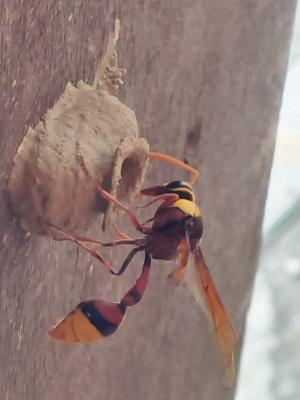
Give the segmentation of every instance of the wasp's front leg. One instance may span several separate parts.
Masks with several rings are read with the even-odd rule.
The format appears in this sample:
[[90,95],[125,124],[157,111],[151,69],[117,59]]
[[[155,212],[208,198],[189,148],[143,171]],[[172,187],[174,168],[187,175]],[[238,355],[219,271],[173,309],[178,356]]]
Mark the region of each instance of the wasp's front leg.
[[163,203],[159,206],[162,207],[166,207],[170,206],[179,199],[179,195],[174,193],[155,194],[157,193],[155,192],[159,192],[161,187],[159,186],[155,186],[157,187],[147,188],[149,189],[144,189],[139,193],[142,195],[153,196],[157,197],[144,205],[138,205],[137,208],[144,208],[148,207],[158,201],[163,201]]
[[85,175],[94,182],[97,189],[99,193],[104,199],[113,204],[118,208],[126,213],[129,217],[132,223],[138,231],[143,232],[141,233],[147,234],[148,232],[139,222],[136,215],[117,199],[102,188],[101,184],[94,178],[93,178],[85,164],[84,160],[82,156],[78,155],[77,159]]

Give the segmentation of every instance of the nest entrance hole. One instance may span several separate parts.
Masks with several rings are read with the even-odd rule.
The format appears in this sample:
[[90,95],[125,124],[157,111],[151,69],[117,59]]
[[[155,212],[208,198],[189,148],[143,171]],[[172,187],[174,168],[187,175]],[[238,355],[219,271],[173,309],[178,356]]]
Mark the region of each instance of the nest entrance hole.
[[119,181],[117,192],[117,199],[125,199],[126,202],[130,202],[132,197],[139,182],[141,182],[143,175],[143,169],[140,160],[133,156],[132,157],[128,157],[123,161],[121,169],[121,178]]

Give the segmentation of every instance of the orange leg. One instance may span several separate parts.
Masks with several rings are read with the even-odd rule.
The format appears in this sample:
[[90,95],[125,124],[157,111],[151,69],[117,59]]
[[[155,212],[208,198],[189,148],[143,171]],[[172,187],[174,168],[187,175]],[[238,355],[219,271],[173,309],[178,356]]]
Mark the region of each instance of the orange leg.
[[132,258],[136,253],[134,248],[126,259],[119,272],[115,272],[113,269],[111,264],[98,252],[94,249],[91,249],[83,244],[82,242],[87,242],[101,245],[105,247],[112,247],[120,245],[143,245],[143,241],[139,240],[118,240],[111,242],[105,242],[92,239],[85,237],[78,236],[74,236],[65,232],[61,229],[56,227],[53,225],[48,223],[51,227],[53,229],[63,234],[66,237],[58,240],[68,240],[73,242],[79,247],[98,260],[104,268],[114,275],[120,275],[124,272]]
[[160,206],[167,207],[171,205],[176,201],[180,198],[179,197],[177,194],[167,193],[165,194],[163,194],[157,195],[155,199],[143,205],[139,205],[135,208],[145,208],[151,205],[160,200],[164,200],[164,202]]
[[119,229],[115,223],[114,222],[113,227],[116,233],[118,239],[130,240],[134,240],[132,238]]
[[191,185],[195,182],[198,177],[199,173],[199,171],[185,163],[169,155],[163,153],[157,152],[149,152],[149,158],[151,159],[155,159],[167,162],[167,163],[174,164],[190,172],[191,176],[189,180],[188,181]]
[[144,222],[143,221],[142,226],[144,226],[155,220],[155,217],[152,217],[150,218]]
[[77,156],[78,160],[81,167],[86,176],[90,179],[95,183],[97,189],[101,196],[109,202],[112,203],[120,209],[124,211],[129,217],[132,223],[138,231],[142,232],[143,233],[147,233],[143,227],[142,227],[137,218],[136,215],[118,200],[107,192],[102,187],[98,181],[92,177],[83,160],[82,156]]
[[54,225],[49,223],[47,223],[51,228],[61,233],[66,237],[64,238],[55,239],[58,241],[63,241],[67,240],[72,241],[87,242],[104,246],[104,247],[108,247],[126,244],[133,245],[135,245],[139,242],[136,240],[131,238],[125,234],[120,231],[119,231],[122,236],[122,238],[111,242],[101,241],[83,236],[72,235],[68,233]]
[[[95,250],[87,247],[74,237],[73,236],[66,233],[65,232],[66,238],[66,240],[69,240],[76,244],[79,247],[84,250],[88,253],[93,257],[97,259],[104,267],[106,270],[115,275],[115,273],[112,268],[111,264],[99,253]],[[92,242],[92,240],[89,241]]]

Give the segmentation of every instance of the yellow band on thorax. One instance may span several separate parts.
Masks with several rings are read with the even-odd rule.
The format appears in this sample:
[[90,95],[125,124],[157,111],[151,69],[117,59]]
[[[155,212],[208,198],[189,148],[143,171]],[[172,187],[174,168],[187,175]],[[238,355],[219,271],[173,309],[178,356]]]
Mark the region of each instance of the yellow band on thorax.
[[180,199],[173,203],[171,207],[175,207],[178,208],[188,215],[197,217],[201,216],[201,212],[196,203],[189,200],[184,199]]

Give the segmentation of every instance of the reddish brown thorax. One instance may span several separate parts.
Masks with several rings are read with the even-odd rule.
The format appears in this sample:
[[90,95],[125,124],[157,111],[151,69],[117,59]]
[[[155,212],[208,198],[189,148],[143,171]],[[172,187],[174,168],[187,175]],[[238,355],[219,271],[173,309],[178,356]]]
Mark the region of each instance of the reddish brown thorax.
[[147,235],[146,242],[147,250],[153,259],[160,260],[171,260],[175,258],[179,244],[186,236],[186,232],[189,232],[191,250],[194,250],[202,235],[203,225],[201,216],[195,217],[187,214],[179,208],[173,207],[168,207],[164,208],[159,208],[155,214],[151,232]]

